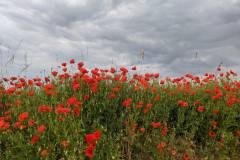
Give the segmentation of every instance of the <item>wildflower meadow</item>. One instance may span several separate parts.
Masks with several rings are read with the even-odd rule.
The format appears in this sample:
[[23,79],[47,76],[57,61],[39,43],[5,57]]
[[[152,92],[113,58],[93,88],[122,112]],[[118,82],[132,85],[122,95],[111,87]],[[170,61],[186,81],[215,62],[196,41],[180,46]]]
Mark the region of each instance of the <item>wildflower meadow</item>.
[[[180,77],[163,77],[158,73],[149,73],[139,74],[137,66],[103,69],[99,68],[89,69],[82,63],[72,59],[68,62],[61,63],[61,70],[52,71],[51,75],[44,77],[37,77],[30,79],[17,76],[8,77],[0,79],[0,160],[40,160],[44,159],[53,160],[85,160],[89,159],[102,160],[194,160],[202,159],[208,160],[240,160],[240,82],[236,72],[232,70],[225,70],[219,65],[214,73],[207,73],[201,76],[186,74]],[[71,72],[70,68],[77,68]]]

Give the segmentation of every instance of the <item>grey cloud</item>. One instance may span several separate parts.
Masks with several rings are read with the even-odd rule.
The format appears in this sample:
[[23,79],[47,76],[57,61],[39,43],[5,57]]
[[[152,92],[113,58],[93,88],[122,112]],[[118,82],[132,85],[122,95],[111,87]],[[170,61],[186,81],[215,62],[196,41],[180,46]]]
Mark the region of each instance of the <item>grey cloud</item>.
[[[180,0],[134,0],[130,1],[126,0],[111,0],[63,1],[36,0],[32,1],[28,0],[25,1],[12,0],[0,2],[0,18],[6,22],[0,30],[3,34],[0,37],[0,41],[9,45],[13,45],[24,38],[24,42],[17,55],[20,57],[27,51],[33,64],[31,72],[33,72],[41,67],[49,68],[66,59],[71,57],[84,60],[91,66],[108,66],[114,58],[115,65],[121,65],[126,64],[130,65],[139,63],[139,58],[138,54],[141,49],[144,49],[145,53],[144,65],[151,66],[156,70],[165,74],[174,75],[184,74],[184,72],[192,72],[197,74],[214,70],[221,60],[228,67],[239,67],[240,57],[240,1],[236,0],[206,0],[200,1]],[[199,52],[199,60],[193,59],[195,52]],[[45,65],[38,62],[44,61]]]

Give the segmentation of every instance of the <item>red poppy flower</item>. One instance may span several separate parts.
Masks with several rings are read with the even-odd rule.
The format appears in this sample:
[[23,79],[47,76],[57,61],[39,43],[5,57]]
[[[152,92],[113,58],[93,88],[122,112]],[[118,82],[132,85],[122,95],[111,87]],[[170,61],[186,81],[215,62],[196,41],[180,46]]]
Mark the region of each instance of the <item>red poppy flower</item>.
[[8,115],[4,117],[5,122],[6,121],[10,121],[12,117],[9,115]]
[[153,104],[149,103],[146,105],[146,107],[143,112],[145,113],[149,113],[147,112],[151,109],[152,105]]
[[166,136],[167,132],[168,132],[168,128],[166,127],[164,127],[161,133],[163,135],[161,136]]
[[94,94],[95,93],[99,90],[98,89],[97,85],[93,85],[91,88],[91,90]]
[[53,109],[49,106],[43,105],[38,107],[38,112],[51,112],[52,110]]
[[67,66],[67,63],[65,62],[61,64],[64,68],[65,67]]
[[34,135],[31,139],[31,142],[34,146],[35,143],[39,141],[39,136],[38,135]]
[[77,82],[73,82],[72,85],[73,90],[76,91],[80,88],[80,84]]
[[5,106],[8,107],[12,106],[11,105],[11,103],[10,102],[6,102]]
[[158,143],[157,149],[160,151],[161,151],[165,148],[166,144],[167,143],[163,141],[163,143],[162,141],[159,145]]
[[80,109],[76,107],[74,108],[73,109],[73,114],[76,118],[77,117],[80,115]]
[[163,80],[161,80],[160,83],[162,85],[166,82]]
[[154,99],[155,102],[160,100],[160,95],[156,95]]
[[2,120],[0,120],[0,131],[1,129],[5,130],[9,128],[10,124],[9,123]]
[[57,107],[55,111],[56,114],[64,114],[65,117],[71,110],[71,108],[69,108]]
[[28,126],[32,126],[36,124],[37,123],[33,120],[29,120],[28,122]]
[[120,69],[123,73],[127,73],[128,71],[129,70],[123,67],[120,68]]
[[209,131],[208,134],[210,137],[216,137],[217,133],[216,135],[216,132],[212,131]]
[[93,150],[95,149],[97,140],[101,137],[101,132],[97,130],[97,131],[91,134],[87,134],[85,137],[86,140],[88,144],[88,147],[85,151],[85,155],[90,158],[93,158],[94,157]]
[[158,73],[156,73],[153,75],[155,79],[156,78],[157,78],[161,75]]
[[35,85],[39,87],[43,85],[43,83],[38,81],[39,82],[34,83],[37,84]]
[[14,105],[18,107],[19,106],[22,104],[22,101],[18,99],[14,102]]
[[113,93],[112,93],[108,95],[108,98],[111,99],[115,98],[117,96]]
[[48,77],[43,78],[45,79],[45,82],[50,82],[50,78]]
[[3,113],[6,115],[10,115],[11,113],[11,111],[7,111]]
[[178,105],[179,105],[183,107],[188,107],[189,106],[188,103],[182,100],[180,100],[178,101]]
[[145,132],[145,128],[143,127],[139,129],[141,130],[140,131],[143,133]]
[[45,130],[45,125],[40,125],[37,130],[39,134],[40,133],[43,133]]
[[132,98],[128,98],[128,99],[122,102],[122,106],[127,107],[129,107],[132,102]]
[[204,106],[199,106],[197,110],[199,111],[197,112],[203,112],[205,110]]
[[21,121],[22,121],[26,120],[29,116],[29,112],[24,112],[18,116],[18,120]]
[[45,91],[48,91],[54,89],[55,86],[52,84],[47,84],[43,87]]
[[31,86],[33,85],[33,80],[28,80],[28,85]]
[[83,95],[83,99],[86,100],[87,100],[91,97],[88,95]]
[[87,134],[85,137],[86,140],[89,145],[91,144],[95,144],[97,140],[101,137],[101,132],[97,130],[97,131],[92,134]]
[[35,91],[33,90],[29,90],[27,93],[28,96],[31,97],[35,94]]
[[75,62],[75,60],[74,59],[70,59],[70,64],[74,64]]
[[63,68],[63,70],[62,68],[63,72],[67,72],[67,68]]
[[230,69],[230,74],[235,75],[233,76],[237,76],[237,73],[235,71],[231,70]]
[[6,93],[10,95],[14,93],[16,90],[16,88],[14,87],[9,88],[6,92]]
[[93,145],[89,145],[87,149],[85,151],[85,155],[90,158],[93,158],[94,156],[93,151],[95,148]]
[[199,100],[195,100],[194,103],[194,105],[198,105],[202,102]]
[[84,63],[83,62],[79,62],[78,64],[78,68],[80,68],[84,66]]
[[57,76],[58,72],[56,71],[52,71],[52,74],[55,78]]
[[190,160],[190,158],[188,154],[186,153],[184,153],[182,159],[185,160]]
[[161,123],[159,122],[152,122],[151,125],[153,128],[157,128],[161,126]]
[[116,71],[116,69],[115,68],[111,68],[110,71],[111,73],[115,73]]
[[89,71],[85,68],[79,68],[80,72],[83,74],[89,73],[87,72]]
[[67,102],[68,105],[75,105],[79,102],[78,101],[76,97],[72,97],[68,99]]

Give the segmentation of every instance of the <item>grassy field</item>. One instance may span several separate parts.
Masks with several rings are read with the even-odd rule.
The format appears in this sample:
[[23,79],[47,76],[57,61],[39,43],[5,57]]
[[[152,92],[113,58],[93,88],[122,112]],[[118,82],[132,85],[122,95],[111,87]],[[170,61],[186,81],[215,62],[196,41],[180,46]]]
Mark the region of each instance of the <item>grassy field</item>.
[[[60,71],[53,71],[51,77],[28,79],[18,77],[3,78],[0,84],[0,160],[12,160],[16,159],[23,160],[47,159],[52,160],[82,160],[86,159],[107,160],[174,160],[204,159],[215,160],[240,159],[240,82],[237,78],[237,74],[232,70],[223,72],[220,65],[214,74],[209,73],[202,76],[196,76],[188,74],[178,78],[165,78],[157,73],[147,73],[140,76],[136,67],[119,69],[111,68],[102,70],[97,68],[90,70],[86,69],[83,62],[75,63],[73,59],[67,63],[63,63]],[[76,73],[70,73],[67,69],[76,67]]]

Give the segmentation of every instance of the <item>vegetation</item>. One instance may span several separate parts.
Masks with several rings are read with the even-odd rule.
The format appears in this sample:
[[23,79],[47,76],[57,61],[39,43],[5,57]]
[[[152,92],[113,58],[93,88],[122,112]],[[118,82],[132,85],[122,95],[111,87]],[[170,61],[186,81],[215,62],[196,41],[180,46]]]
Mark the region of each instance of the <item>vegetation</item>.
[[[80,159],[117,160],[147,160],[170,159],[174,160],[183,159],[240,159],[240,81],[236,80],[237,74],[231,70],[223,73],[220,65],[215,74],[206,74],[200,77],[187,74],[178,78],[163,78],[157,73],[138,74],[134,65],[131,69],[122,67],[119,71],[114,68],[101,70],[97,68],[90,70],[84,67],[84,62],[75,63],[73,58],[69,63],[62,63],[62,71],[53,71],[51,77],[29,79],[18,77],[3,78],[0,86],[0,159],[6,160],[15,159],[21,160],[25,159],[74,160]],[[76,73],[69,73],[68,69],[75,65],[77,69]]]

